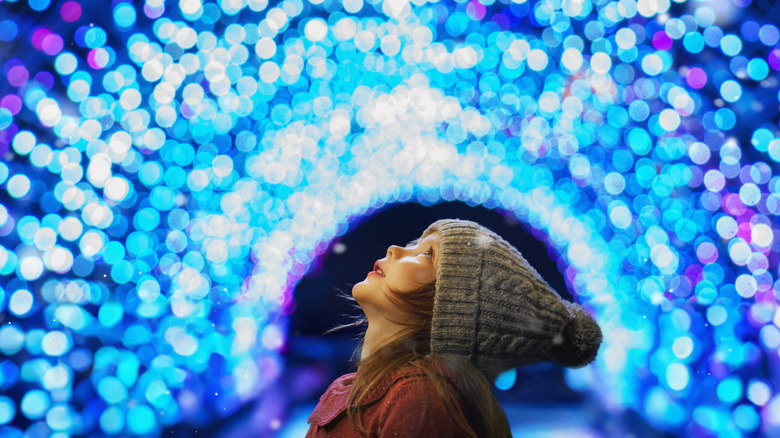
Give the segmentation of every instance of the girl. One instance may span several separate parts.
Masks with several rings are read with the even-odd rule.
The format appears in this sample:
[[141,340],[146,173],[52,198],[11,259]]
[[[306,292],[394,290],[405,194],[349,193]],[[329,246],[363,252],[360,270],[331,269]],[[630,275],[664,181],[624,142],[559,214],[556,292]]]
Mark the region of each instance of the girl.
[[570,367],[581,367],[594,360],[602,337],[600,328],[581,306],[561,299],[547,284],[515,248],[493,232],[475,223],[461,220],[440,220],[429,226],[420,238],[405,247],[391,246],[385,258],[377,261],[366,279],[353,287],[352,295],[364,312],[367,323],[357,372],[342,376],[330,385],[308,420],[311,424],[307,437],[511,437],[505,413],[491,391],[491,382],[502,370],[546,360]]

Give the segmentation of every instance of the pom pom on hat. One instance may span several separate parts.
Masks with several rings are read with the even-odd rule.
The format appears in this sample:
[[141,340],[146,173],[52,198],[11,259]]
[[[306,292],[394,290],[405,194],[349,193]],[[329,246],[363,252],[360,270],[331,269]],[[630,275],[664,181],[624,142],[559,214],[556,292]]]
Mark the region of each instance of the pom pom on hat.
[[594,360],[602,339],[602,332],[593,318],[579,304],[563,301],[563,302],[573,315],[571,319],[564,327],[560,337],[554,338],[554,345],[548,354],[549,359],[560,365],[572,368],[583,367]]

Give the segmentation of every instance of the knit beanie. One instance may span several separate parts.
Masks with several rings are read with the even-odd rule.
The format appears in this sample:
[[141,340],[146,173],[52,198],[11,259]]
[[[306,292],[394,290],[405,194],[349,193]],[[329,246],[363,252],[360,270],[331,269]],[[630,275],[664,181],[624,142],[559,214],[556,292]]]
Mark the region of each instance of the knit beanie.
[[594,360],[603,336],[598,325],[582,306],[562,299],[541,277],[517,249],[493,232],[473,222],[446,218],[433,223],[422,233],[424,237],[438,230],[440,237],[439,257],[431,336],[431,352],[435,354],[452,355],[468,360],[490,378],[507,369],[546,360],[568,367],[583,367]]

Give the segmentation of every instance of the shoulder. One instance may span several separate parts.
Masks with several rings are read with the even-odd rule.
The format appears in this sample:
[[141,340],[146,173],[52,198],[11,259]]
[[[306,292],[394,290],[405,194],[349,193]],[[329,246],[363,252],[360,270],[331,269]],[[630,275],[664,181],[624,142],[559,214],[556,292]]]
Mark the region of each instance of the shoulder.
[[384,383],[383,387],[377,388],[378,392],[382,392],[382,398],[406,399],[413,396],[419,398],[425,399],[438,397],[434,383],[420,368],[409,367],[390,374]]
[[317,405],[309,418],[309,422],[313,421],[321,425],[327,424],[337,417],[346,410],[348,403],[351,386],[355,373],[349,373],[338,378],[326,389],[325,393],[321,396]]
[[[434,383],[423,371],[415,367],[409,367],[392,373],[388,377],[383,395],[377,400],[374,409],[367,411],[367,424],[373,430],[382,431],[377,436],[421,437],[426,436],[449,437],[475,437],[472,431],[463,431],[457,426],[458,422],[466,423],[461,408],[462,404],[460,400],[452,399],[452,406],[456,409],[457,421],[447,408]],[[454,392],[448,391],[451,395],[445,396],[454,396]]]
[[[418,367],[408,366],[389,373],[367,393],[362,404],[364,409],[361,418],[367,429],[375,433],[371,435],[379,438],[390,437],[430,437],[473,438],[477,436],[470,430],[464,431],[458,427],[458,423],[467,424],[462,409],[462,399],[453,399],[452,404],[456,418],[448,410],[433,381]],[[328,430],[346,437],[357,433],[347,419],[345,414],[355,373],[350,373],[339,378],[331,384],[323,395],[309,419],[311,426],[309,436],[318,436],[319,430]],[[455,391],[448,391],[455,395]]]
[[368,392],[365,402],[369,403],[392,394],[397,394],[400,389],[408,387],[411,383],[418,383],[430,382],[430,380],[421,369],[413,366],[407,366],[390,372]]

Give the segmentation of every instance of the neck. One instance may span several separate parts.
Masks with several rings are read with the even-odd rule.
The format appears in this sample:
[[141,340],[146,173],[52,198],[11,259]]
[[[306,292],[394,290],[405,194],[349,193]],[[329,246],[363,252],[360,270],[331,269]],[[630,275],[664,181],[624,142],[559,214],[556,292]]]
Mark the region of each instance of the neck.
[[399,331],[400,327],[386,321],[369,321],[363,341],[361,352],[360,361],[365,361],[381,344]]

